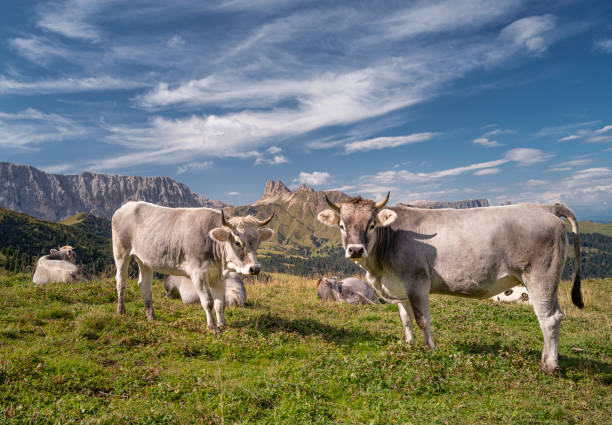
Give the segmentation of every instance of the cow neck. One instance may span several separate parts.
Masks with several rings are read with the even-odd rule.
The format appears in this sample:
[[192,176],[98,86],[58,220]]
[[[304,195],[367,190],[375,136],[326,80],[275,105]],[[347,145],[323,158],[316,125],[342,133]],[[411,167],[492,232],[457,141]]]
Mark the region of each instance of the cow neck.
[[388,262],[389,253],[391,253],[393,240],[393,230],[389,227],[376,227],[368,244],[368,256],[363,265],[364,268],[373,275],[379,275],[382,270]]

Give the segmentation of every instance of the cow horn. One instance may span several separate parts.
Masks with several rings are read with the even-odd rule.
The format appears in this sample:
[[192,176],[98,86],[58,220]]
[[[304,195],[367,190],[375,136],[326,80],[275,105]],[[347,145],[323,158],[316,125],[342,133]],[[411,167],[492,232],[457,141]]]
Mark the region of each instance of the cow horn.
[[375,204],[375,206],[374,206],[376,210],[383,208],[387,203],[389,199],[390,195],[390,190],[387,194],[386,198],[382,201]]
[[228,227],[232,227],[228,221],[225,218],[223,210],[221,210],[221,213],[222,225]]
[[270,217],[264,220],[259,220],[258,222],[258,226],[263,226],[269,223],[273,218],[275,214],[275,212],[273,212]]
[[340,211],[340,207],[337,206],[337,205],[330,201],[326,193],[324,196],[327,203],[330,208],[339,213]]

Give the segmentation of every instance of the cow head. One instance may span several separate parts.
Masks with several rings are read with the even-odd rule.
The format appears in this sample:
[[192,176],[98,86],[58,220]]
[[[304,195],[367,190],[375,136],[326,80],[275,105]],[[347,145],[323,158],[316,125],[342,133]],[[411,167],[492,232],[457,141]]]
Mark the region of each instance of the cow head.
[[317,219],[324,224],[328,226],[340,228],[342,239],[342,244],[345,250],[345,256],[350,259],[355,260],[364,259],[368,257],[368,246],[374,235],[375,228],[378,226],[388,226],[394,222],[397,217],[396,213],[389,209],[383,209],[388,201],[390,195],[390,191],[383,201],[377,202],[367,199],[363,199],[359,196],[344,201],[337,205],[332,202],[325,196],[327,203],[330,208],[322,211],[318,214]]
[[212,239],[222,244],[224,248],[226,261],[224,268],[244,274],[255,275],[260,272],[261,267],[257,260],[256,251],[261,242],[269,240],[273,236],[274,232],[271,228],[263,228],[263,226],[270,222],[274,215],[274,212],[268,219],[260,220],[253,216],[233,217],[226,220],[222,210],[221,214],[222,222],[222,226],[213,229],[208,233]]
[[52,249],[51,248],[49,257],[50,259],[67,261],[76,264],[76,254],[72,246],[64,246],[59,249],[60,250]]

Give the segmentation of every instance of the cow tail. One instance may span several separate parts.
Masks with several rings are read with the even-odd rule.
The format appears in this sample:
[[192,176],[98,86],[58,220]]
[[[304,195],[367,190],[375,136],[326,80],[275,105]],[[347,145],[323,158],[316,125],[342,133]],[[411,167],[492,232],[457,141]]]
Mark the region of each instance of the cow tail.
[[581,291],[581,276],[580,269],[581,265],[580,256],[579,227],[576,218],[573,212],[563,204],[553,204],[551,211],[552,213],[559,217],[565,217],[569,222],[574,235],[573,240],[575,255],[575,267],[576,269],[574,281],[571,292],[572,301],[574,305],[581,309],[584,307]]

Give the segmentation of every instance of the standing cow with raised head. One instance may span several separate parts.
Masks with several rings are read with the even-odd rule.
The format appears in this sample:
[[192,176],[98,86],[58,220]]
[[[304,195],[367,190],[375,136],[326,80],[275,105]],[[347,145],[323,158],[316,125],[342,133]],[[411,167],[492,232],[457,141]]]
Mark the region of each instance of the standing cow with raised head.
[[130,256],[135,257],[139,267],[139,284],[144,301],[146,319],[154,320],[155,316],[152,304],[152,271],[191,278],[206,314],[207,327],[213,334],[220,331],[211,312],[214,308],[219,326],[224,326],[225,288],[224,273],[230,271],[254,275],[259,273],[261,267],[257,260],[256,251],[262,241],[269,240],[273,235],[273,229],[261,228],[272,219],[273,215],[263,221],[251,216],[225,218],[222,211],[206,208],[167,208],[144,202],[128,202],[116,211],[112,218],[112,231],[113,253],[117,271],[116,276],[118,299],[117,314],[125,314],[124,293]]
[[413,318],[423,331],[425,346],[434,349],[431,327],[429,292],[476,298],[488,298],[520,283],[526,286],[544,337],[541,366],[543,371],[549,373],[558,368],[558,340],[560,323],[563,315],[557,297],[559,283],[566,258],[567,238],[564,222],[559,217],[567,218],[573,230],[576,265],[576,275],[572,291],[572,302],[580,308],[584,307],[580,291],[580,251],[576,216],[562,204],[548,205],[520,204],[511,206],[465,209],[439,209],[433,210],[399,206],[384,208],[389,198],[387,193],[387,198],[379,203],[359,197],[351,198],[337,205],[326,199],[330,208],[319,212],[318,220],[327,225],[340,228],[346,257],[356,262],[368,272],[366,278],[387,300],[398,304],[400,318],[405,331],[405,340],[410,344],[413,340]]

